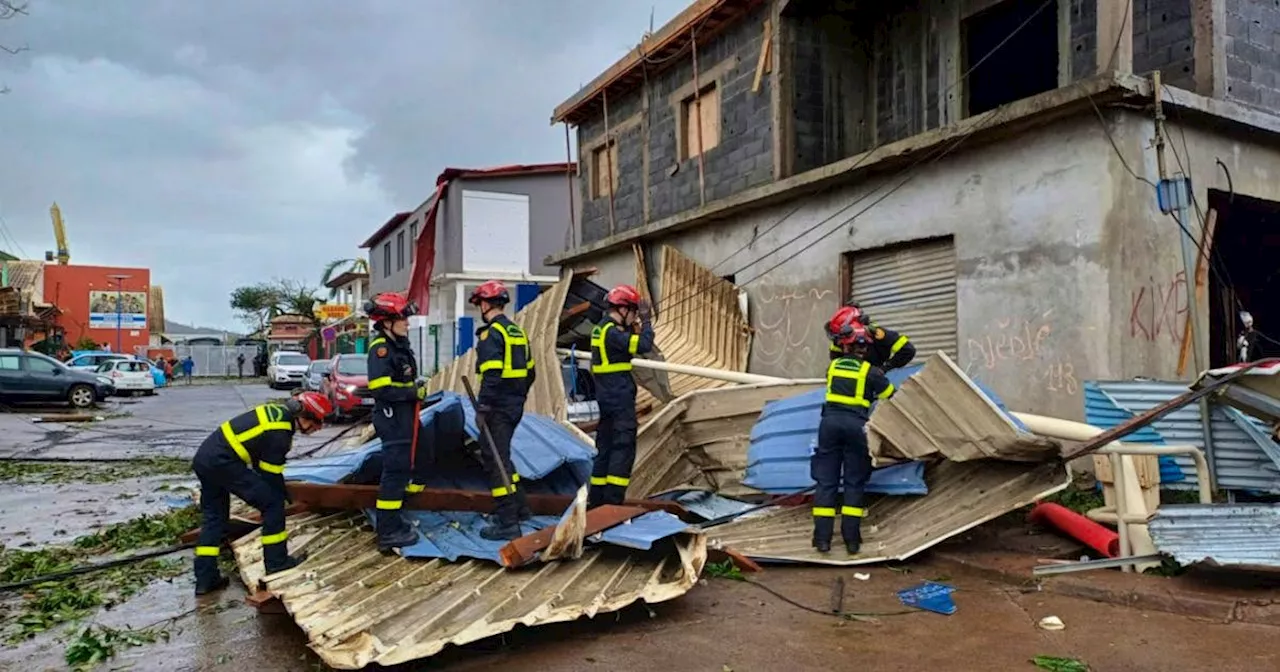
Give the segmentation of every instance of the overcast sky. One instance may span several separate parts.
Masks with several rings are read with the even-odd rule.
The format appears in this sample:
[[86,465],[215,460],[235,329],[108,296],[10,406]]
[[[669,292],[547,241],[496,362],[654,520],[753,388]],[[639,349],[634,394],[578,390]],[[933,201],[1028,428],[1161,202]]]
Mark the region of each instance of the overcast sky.
[[325,262],[357,255],[356,246],[394,211],[415,207],[428,196],[440,168],[564,161],[563,128],[548,125],[552,109],[634,46],[653,18],[659,27],[688,4],[683,0],[228,0],[216,3],[181,0],[29,0],[27,15],[0,22],[0,45],[28,48],[14,57],[0,52],[0,121],[0,247],[25,258],[40,258],[55,246],[47,208],[56,199],[67,224],[72,263],[148,267],[165,292],[168,319],[211,326],[239,327],[227,302],[233,287],[275,277],[305,279],[316,285]]

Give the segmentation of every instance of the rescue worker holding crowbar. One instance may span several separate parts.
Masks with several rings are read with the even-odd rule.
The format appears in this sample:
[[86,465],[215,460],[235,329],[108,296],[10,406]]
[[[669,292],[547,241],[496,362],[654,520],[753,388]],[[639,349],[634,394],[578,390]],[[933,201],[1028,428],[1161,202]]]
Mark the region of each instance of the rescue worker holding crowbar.
[[[857,305],[851,302],[837,311],[837,315],[850,316],[856,322],[866,327],[872,341],[867,353],[866,360],[883,371],[904,367],[914,359],[916,352],[915,347],[906,336],[893,330],[880,327]],[[830,359],[833,361],[845,355],[840,347],[833,342],[830,348]]]
[[822,408],[816,450],[811,459],[811,475],[816,484],[812,512],[814,520],[813,546],[821,553],[830,552],[841,483],[843,481],[843,501],[840,507],[841,533],[849,554],[856,555],[861,547],[861,519],[865,516],[864,491],[872,470],[865,425],[869,418],[873,400],[890,398],[895,388],[881,370],[866,360],[874,341],[867,328],[855,320],[845,307],[837,311],[826,327],[834,344],[841,349],[841,356],[830,362],[827,372],[825,402]]
[[511,441],[523,415],[526,398],[536,379],[535,363],[526,333],[502,312],[510,300],[508,291],[500,281],[491,280],[478,285],[468,300],[480,310],[484,324],[477,329],[476,372],[480,377],[480,388],[475,404],[476,422],[484,442],[486,431],[491,440],[493,450],[481,450],[480,456],[490,480],[491,492],[496,501],[495,514],[488,525],[479,532],[487,540],[511,540],[521,537],[520,522],[532,517],[523,490],[519,485],[520,477],[511,460]]
[[631,285],[619,285],[607,293],[605,301],[609,308],[608,320],[593,329],[591,337],[591,372],[594,379],[600,417],[596,433],[597,454],[594,459],[588,501],[589,509],[604,504],[623,504],[636,454],[637,413],[636,404],[637,386],[632,374],[634,356],[650,352],[654,346],[654,334],[651,326],[649,307]]
[[195,552],[195,594],[202,595],[227,587],[229,581],[220,571],[217,562],[229,515],[230,498],[233,494],[258,510],[262,520],[261,533],[265,570],[268,575],[296,567],[305,558],[288,554],[285,507],[288,496],[283,478],[284,464],[297,430],[309,435],[322,427],[324,419],[334,411],[327,397],[314,392],[302,392],[281,404],[267,403],[228,420],[201,443],[192,462],[193,469],[199,480],[202,524]]
[[363,310],[373,323],[377,336],[370,342],[367,364],[369,389],[374,399],[372,422],[377,437],[381,440],[382,471],[376,503],[376,528],[378,549],[383,552],[412,545],[418,541],[418,534],[401,513],[405,494],[421,492],[426,487],[413,479],[420,424],[420,404],[425,395],[426,380],[417,376],[416,359],[408,339],[408,318],[416,314],[416,306],[398,293],[386,292],[364,303]]

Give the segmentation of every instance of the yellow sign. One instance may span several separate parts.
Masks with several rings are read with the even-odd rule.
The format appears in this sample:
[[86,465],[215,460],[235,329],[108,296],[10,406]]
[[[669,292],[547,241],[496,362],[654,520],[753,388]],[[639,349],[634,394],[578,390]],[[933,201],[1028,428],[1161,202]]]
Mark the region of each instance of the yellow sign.
[[321,304],[316,306],[315,310],[316,316],[324,320],[333,319],[342,319],[348,317],[352,311],[351,306],[346,304]]

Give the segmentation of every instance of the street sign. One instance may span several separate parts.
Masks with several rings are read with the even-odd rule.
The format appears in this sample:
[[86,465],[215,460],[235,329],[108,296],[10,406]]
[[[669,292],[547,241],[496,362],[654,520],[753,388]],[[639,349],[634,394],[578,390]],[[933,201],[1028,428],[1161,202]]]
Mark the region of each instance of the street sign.
[[321,334],[324,341],[332,341],[336,340],[337,334],[336,329],[332,327],[326,327],[322,329]]
[[347,304],[320,304],[315,307],[315,315],[323,320],[334,319],[343,319],[349,316],[352,311],[351,306]]

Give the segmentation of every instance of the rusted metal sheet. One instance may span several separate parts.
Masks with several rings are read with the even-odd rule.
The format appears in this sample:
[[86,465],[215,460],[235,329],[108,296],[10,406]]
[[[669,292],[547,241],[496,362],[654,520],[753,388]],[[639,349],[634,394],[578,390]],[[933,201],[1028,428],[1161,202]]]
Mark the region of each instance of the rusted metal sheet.
[[704,535],[684,532],[651,552],[624,551],[614,548],[588,548],[579,560],[551,562],[513,570],[486,561],[411,560],[379,553],[363,513],[345,512],[326,516],[308,514],[289,518],[290,549],[310,554],[301,567],[264,578],[260,535],[257,531],[237,541],[233,547],[243,581],[251,587],[260,585],[279,600],[309,638],[309,645],[328,666],[338,669],[359,669],[372,664],[390,666],[432,656],[448,645],[462,645],[509,631],[518,625],[538,626],[616,611],[637,601],[656,603],[680,597],[695,585],[708,555]]
[[1061,449],[1060,443],[1025,432],[966,376],[945,353],[939,351],[930,356],[920,371],[906,380],[892,398],[878,403],[867,426],[868,442],[874,466],[882,466],[902,461],[941,457],[954,462],[991,458],[1029,462],[1041,462],[1058,457]]
[[941,350],[954,357],[957,352],[956,260],[953,241],[949,238],[905,245],[887,250],[878,250],[852,253],[850,275],[851,281],[850,296],[874,321],[908,335],[918,351],[925,353]]
[[[667,362],[745,372],[750,348],[750,326],[740,302],[738,288],[670,246],[663,245],[662,250],[660,284],[654,326],[655,340]],[[726,386],[730,383],[695,376],[671,374],[667,381],[670,391],[677,398],[690,392]],[[641,389],[636,402],[641,405],[656,402],[647,390]],[[643,268],[643,263],[637,255],[638,270]]]

